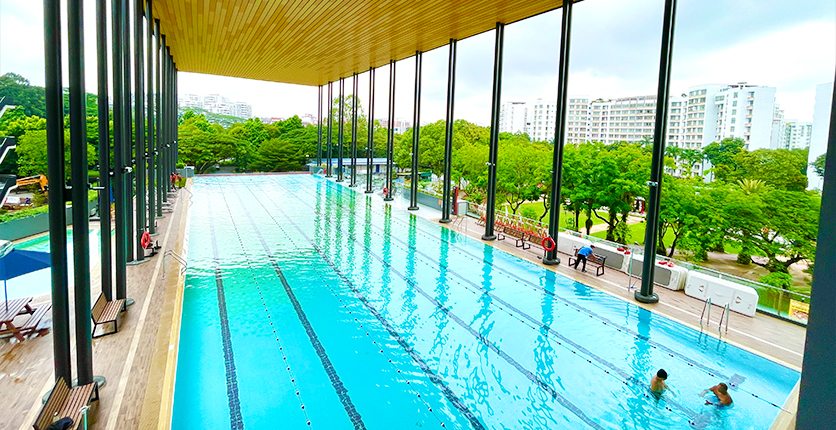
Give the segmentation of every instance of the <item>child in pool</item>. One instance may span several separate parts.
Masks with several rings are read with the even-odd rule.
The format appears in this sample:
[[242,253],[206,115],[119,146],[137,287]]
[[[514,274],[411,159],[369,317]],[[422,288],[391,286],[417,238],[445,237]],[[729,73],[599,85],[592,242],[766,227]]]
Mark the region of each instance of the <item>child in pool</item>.
[[732,399],[728,393],[728,386],[724,383],[720,383],[712,387],[703,391],[699,396],[703,396],[709,391],[713,392],[717,398],[719,402],[714,403],[707,399],[705,405],[729,406],[733,403]]
[[660,398],[664,391],[668,388],[665,381],[668,377],[668,375],[664,369],[659,369],[656,375],[651,379],[650,388],[651,393]]

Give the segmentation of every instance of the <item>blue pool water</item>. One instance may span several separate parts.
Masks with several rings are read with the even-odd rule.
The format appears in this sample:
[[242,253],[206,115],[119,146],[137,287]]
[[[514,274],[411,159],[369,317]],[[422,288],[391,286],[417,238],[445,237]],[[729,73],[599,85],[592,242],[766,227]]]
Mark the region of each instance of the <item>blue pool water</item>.
[[[7,281],[7,288],[9,299],[45,294],[51,292],[51,269],[47,268],[18,277]],[[50,253],[49,235],[44,235],[40,237],[15,244],[15,249]],[[99,261],[99,229],[90,231],[89,235],[90,247],[90,263],[92,269]],[[70,228],[67,233],[68,279],[68,284],[71,288],[73,284],[73,265],[72,232]]]
[[[379,196],[368,196],[308,174],[269,176],[200,177],[194,182],[186,280],[174,401],[173,428],[391,429],[414,428],[491,429],[768,429],[799,377],[797,372],[689,328],[384,203]],[[746,378],[737,390],[729,391],[735,402],[732,408],[705,406],[700,391],[736,375]],[[649,379],[659,367],[667,369],[670,389],[660,401],[648,394]]]

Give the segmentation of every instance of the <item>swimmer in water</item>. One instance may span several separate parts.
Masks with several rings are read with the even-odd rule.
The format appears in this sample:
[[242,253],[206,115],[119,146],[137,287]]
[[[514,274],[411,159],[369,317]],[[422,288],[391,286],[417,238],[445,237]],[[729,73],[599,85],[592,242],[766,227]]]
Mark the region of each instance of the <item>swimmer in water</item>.
[[733,403],[732,399],[728,393],[728,387],[725,383],[721,383],[703,391],[700,395],[703,396],[709,391],[713,392],[718,399],[718,403],[714,403],[707,399],[705,405],[729,406]]
[[650,386],[650,390],[656,397],[660,397],[667,388],[668,388],[665,381],[668,377],[668,375],[664,369],[659,369],[656,375],[651,380]]

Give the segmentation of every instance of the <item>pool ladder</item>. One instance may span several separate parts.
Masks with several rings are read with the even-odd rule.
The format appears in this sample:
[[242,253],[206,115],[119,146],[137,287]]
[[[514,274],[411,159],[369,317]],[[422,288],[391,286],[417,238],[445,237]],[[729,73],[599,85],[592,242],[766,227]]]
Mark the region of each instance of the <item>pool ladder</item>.
[[163,274],[162,278],[165,279],[166,274],[165,265],[165,261],[167,256],[171,256],[174,260],[180,264],[180,268],[178,276],[182,274],[187,268],[187,263],[185,259],[173,250],[169,250],[164,253],[163,258],[163,265],[162,263]]
[[[703,327],[703,319],[705,319],[706,328],[710,327],[710,316],[712,303],[710,297],[704,302],[704,307],[702,313],[700,317],[700,326]],[[719,321],[718,330],[723,334],[723,320],[725,317],[725,333],[729,332],[728,331],[728,327],[730,315],[730,307],[729,303],[726,303],[723,308],[723,312]]]

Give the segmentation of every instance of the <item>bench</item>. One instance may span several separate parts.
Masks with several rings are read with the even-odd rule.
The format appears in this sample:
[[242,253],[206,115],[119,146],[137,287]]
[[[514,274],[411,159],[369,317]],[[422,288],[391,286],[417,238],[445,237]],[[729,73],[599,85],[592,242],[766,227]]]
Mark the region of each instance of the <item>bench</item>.
[[96,382],[70,389],[62,377],[57,379],[56,383],[33,426],[34,430],[45,430],[57,419],[68,417],[74,422],[72,429],[79,429],[81,425],[82,417],[88,405],[93,401],[98,401],[99,397],[98,388]]
[[[595,267],[596,271],[596,276],[601,276],[604,272],[604,266],[606,257],[592,253],[587,258],[587,266]],[[572,267],[577,259],[577,255],[578,249],[574,249],[574,256],[571,256],[569,259],[568,265]]]
[[[118,314],[125,310],[125,299],[107,301],[103,293],[100,294],[91,311],[91,317],[94,324],[93,333],[94,338],[104,336],[118,332]],[[95,334],[96,328],[101,324],[113,323],[115,327],[113,331],[103,333],[97,336]]]

